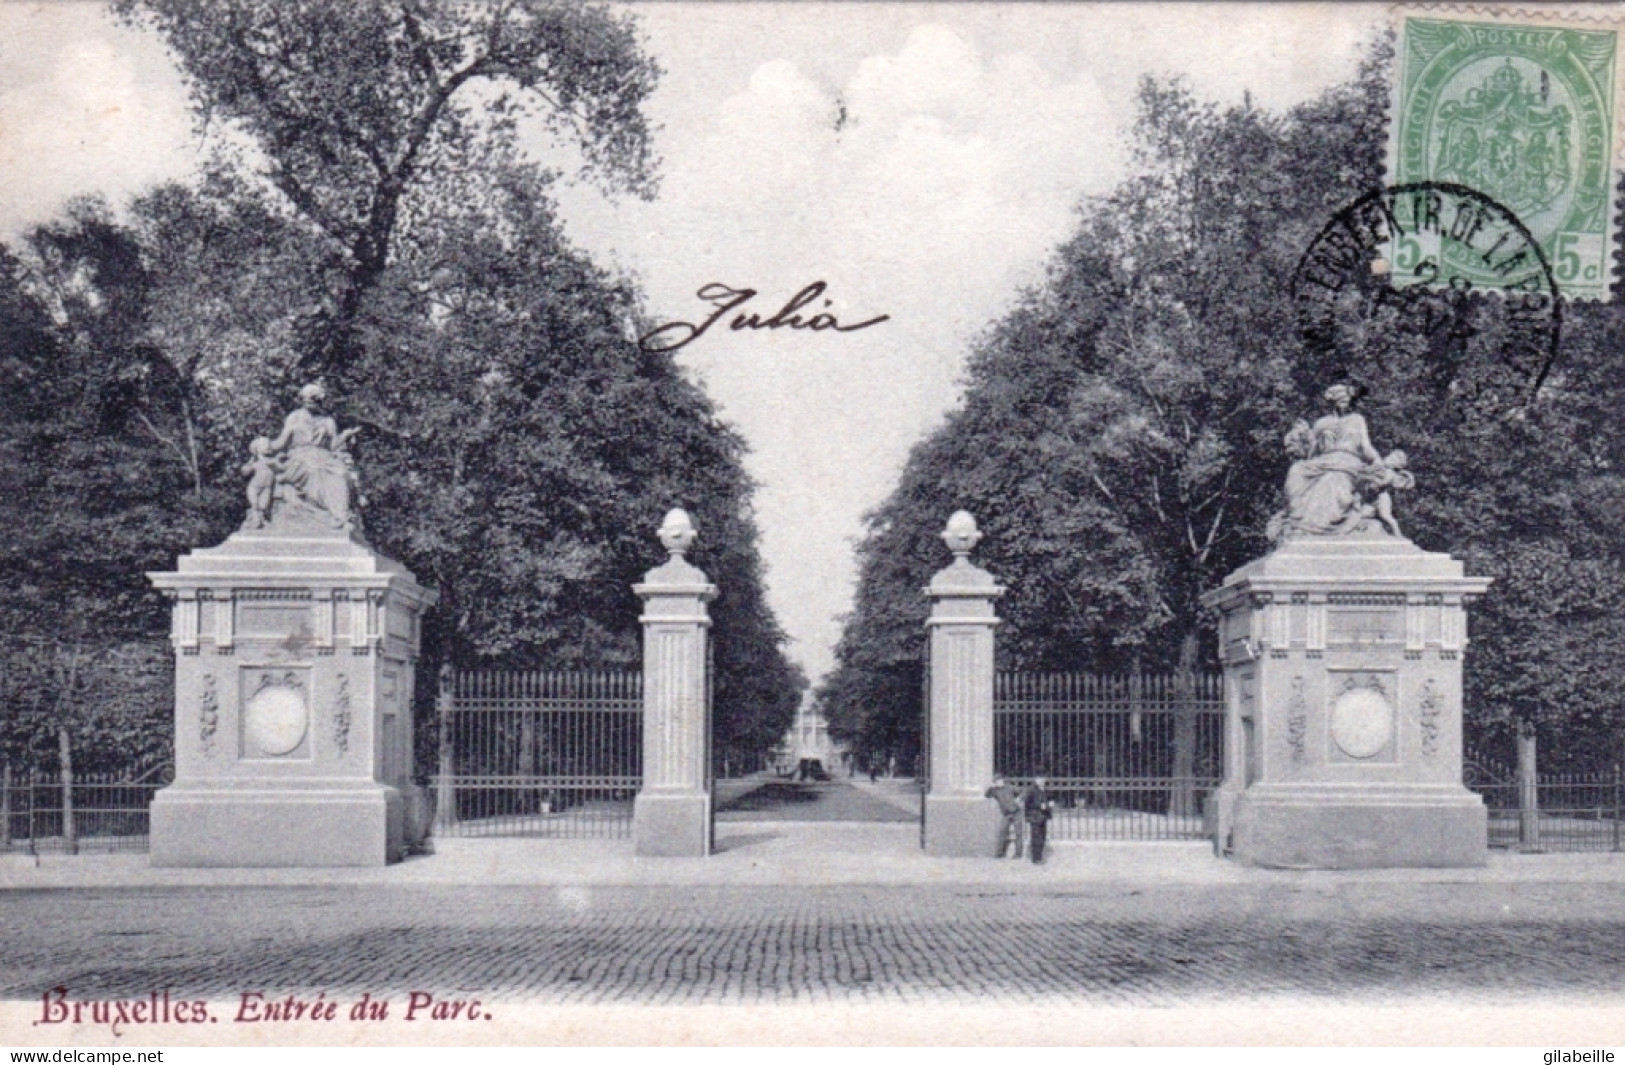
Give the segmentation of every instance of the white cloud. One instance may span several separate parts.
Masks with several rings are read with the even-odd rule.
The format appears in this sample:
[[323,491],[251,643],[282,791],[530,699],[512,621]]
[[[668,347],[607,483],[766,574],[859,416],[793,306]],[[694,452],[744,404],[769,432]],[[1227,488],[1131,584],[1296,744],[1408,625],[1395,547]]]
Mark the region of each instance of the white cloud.
[[110,24],[98,9],[79,4],[0,5],[0,40],[29,43],[27,63],[8,64],[6,87],[0,96],[0,235],[9,236],[52,215],[71,197],[99,192],[115,204],[158,181],[184,174],[195,162],[191,122],[179,81],[156,42],[144,35]]
[[637,266],[659,316],[688,319],[703,309],[692,293],[711,280],[757,288],[766,312],[813,280],[828,281],[831,310],[847,322],[885,313],[892,321],[854,335],[709,333],[683,354],[752,445],[751,470],[765,485],[758,499],[773,602],[815,673],[827,666],[838,613],[848,608],[853,571],[850,547],[861,513],[885,497],[910,447],[951,405],[969,340],[1039,269],[1048,249],[1064,237],[1080,194],[1105,188],[1119,168],[1118,118],[1087,71],[1056,77],[1023,53],[989,55],[952,26],[928,23],[910,28],[895,51],[863,54],[843,79],[831,79],[808,63],[776,56],[755,64],[744,85],[699,120],[681,113],[662,147],[667,162],[660,200],[607,212],[591,203],[571,204],[572,228],[586,244]]

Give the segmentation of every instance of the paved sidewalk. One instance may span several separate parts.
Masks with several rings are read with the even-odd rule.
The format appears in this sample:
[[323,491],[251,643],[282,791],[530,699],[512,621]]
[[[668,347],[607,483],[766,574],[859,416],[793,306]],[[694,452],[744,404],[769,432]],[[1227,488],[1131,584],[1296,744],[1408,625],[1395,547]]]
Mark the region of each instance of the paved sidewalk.
[[1070,884],[1147,884],[1528,883],[1625,885],[1625,852],[1529,855],[1491,851],[1483,868],[1434,870],[1294,871],[1253,869],[1214,856],[1208,843],[1057,843],[1044,866],[1008,860],[934,858],[921,852],[914,823],[719,822],[716,832],[717,854],[697,859],[638,859],[629,840],[452,839],[436,841],[436,853],[387,867],[346,869],[154,869],[144,854],[43,855],[38,862],[26,855],[0,855],[0,890],[186,886],[399,885],[436,884],[658,886],[697,885],[820,886],[949,885],[1052,889]]

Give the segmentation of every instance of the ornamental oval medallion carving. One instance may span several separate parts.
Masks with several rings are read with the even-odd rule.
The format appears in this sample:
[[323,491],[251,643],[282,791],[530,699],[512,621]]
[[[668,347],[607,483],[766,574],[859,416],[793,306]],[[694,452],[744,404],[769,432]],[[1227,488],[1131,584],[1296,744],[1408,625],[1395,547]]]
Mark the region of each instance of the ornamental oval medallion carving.
[[1391,739],[1393,730],[1393,710],[1387,700],[1378,692],[1369,688],[1358,688],[1343,692],[1334,702],[1330,717],[1330,730],[1333,741],[1342,752],[1351,758],[1360,759],[1370,758],[1382,752]]
[[269,685],[262,688],[252,696],[245,708],[245,732],[255,749],[264,755],[283,756],[292,753],[305,738],[309,715],[303,693],[293,686]]

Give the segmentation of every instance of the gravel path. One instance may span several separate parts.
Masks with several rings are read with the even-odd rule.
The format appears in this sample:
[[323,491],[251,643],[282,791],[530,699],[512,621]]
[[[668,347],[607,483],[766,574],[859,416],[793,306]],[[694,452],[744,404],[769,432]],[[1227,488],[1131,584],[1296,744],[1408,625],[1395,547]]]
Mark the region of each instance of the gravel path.
[[718,821],[863,821],[900,823],[918,820],[918,815],[905,812],[897,806],[865,793],[845,781],[805,782],[771,779],[758,788],[728,802],[719,804],[716,815]]

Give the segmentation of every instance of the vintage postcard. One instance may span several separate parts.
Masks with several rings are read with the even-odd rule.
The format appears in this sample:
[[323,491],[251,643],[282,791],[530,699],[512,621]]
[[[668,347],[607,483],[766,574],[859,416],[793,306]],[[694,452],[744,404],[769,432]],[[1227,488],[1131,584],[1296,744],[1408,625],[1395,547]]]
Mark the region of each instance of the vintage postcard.
[[1620,290],[1625,8],[1618,4],[876,3],[544,0],[3,0],[0,29],[0,1043],[9,1048],[596,1045],[1544,1046],[1544,1063],[1612,1061],[1625,1026],[1625,315]]

